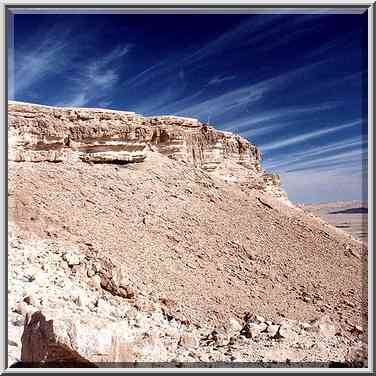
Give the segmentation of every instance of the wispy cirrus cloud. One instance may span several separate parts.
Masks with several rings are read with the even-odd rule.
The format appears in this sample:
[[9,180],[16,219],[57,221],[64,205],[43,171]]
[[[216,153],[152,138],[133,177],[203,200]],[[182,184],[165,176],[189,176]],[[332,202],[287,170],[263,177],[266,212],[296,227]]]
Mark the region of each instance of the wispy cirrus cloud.
[[294,69],[284,73],[261,80],[257,82],[247,84],[235,89],[226,91],[225,93],[213,96],[185,108],[179,109],[178,113],[182,115],[193,116],[204,118],[213,113],[217,117],[230,112],[234,114],[239,110],[248,111],[250,105],[260,101],[274,92],[282,89],[294,82],[300,76],[321,66],[326,61],[320,61],[300,68]]
[[[119,46],[112,50],[106,55],[97,58],[93,57],[91,61],[85,61],[85,64],[71,79],[75,84],[72,89],[72,94],[68,97],[64,99],[58,104],[62,106],[83,106],[95,100],[103,100],[109,97],[112,90],[119,81],[123,59],[130,51],[133,45],[127,44],[123,46]],[[104,102],[108,105],[111,103],[108,99]]]
[[150,115],[163,112],[167,103],[168,109],[166,109],[169,114],[174,114],[174,110],[175,106],[193,99],[201,93],[194,93],[187,97],[183,97],[187,84],[184,69],[180,69],[176,74],[165,81],[160,82],[159,85],[156,85],[152,88],[150,88],[148,96],[144,96],[142,100],[137,103],[136,111],[141,113]]
[[333,40],[328,40],[326,43],[319,46],[308,53],[307,53],[306,57],[313,58],[322,56],[334,50],[334,51],[338,51],[340,47],[340,51],[344,51],[350,46],[354,43],[354,37],[353,33],[345,33],[340,37]]
[[238,25],[221,34],[215,39],[206,43],[206,44],[189,54],[183,59],[182,63],[192,66],[194,70],[200,65],[196,64],[212,57],[232,50],[234,46],[234,42],[238,43],[242,41],[240,46],[244,48],[248,46],[257,47],[258,51],[265,50],[264,52],[272,50],[274,47],[289,43],[305,34],[310,34],[314,28],[318,29],[317,20],[326,16],[325,14],[318,14],[312,15],[306,14],[290,19],[285,18],[282,14],[269,14],[262,17],[252,18],[239,23]]
[[[194,70],[200,66],[198,63],[208,59],[228,49],[232,49],[234,41],[240,40],[251,32],[255,32],[260,30],[268,25],[281,16],[277,15],[270,15],[267,19],[261,17],[257,19],[247,20],[242,22],[235,27],[221,34],[215,39],[209,41],[200,47],[196,47],[183,49],[177,53],[172,53],[165,59],[161,61],[156,61],[152,62],[137,74],[127,80],[122,86],[128,88],[152,85],[155,82],[167,78],[180,70],[182,67],[187,70]],[[220,75],[216,78],[211,79],[212,84],[217,84],[220,80]]]
[[76,52],[70,45],[69,42],[72,35],[72,30],[68,29],[63,30],[56,26],[51,28],[49,34],[36,33],[31,41],[28,42],[27,46],[15,46],[15,51],[10,55],[14,61],[10,63],[13,79],[9,83],[9,96],[12,100],[17,96],[21,96],[45,79],[54,75],[58,72],[62,72],[67,69]]
[[227,81],[230,81],[236,79],[236,76],[234,75],[230,75],[232,76],[216,76],[211,79],[208,83],[208,85],[217,85]]
[[[253,136],[270,132],[278,128],[284,127],[283,122],[281,125],[280,121],[289,118],[293,118],[311,113],[317,113],[337,108],[342,103],[338,102],[328,102],[323,104],[307,106],[302,106],[286,107],[262,112],[258,114],[248,114],[246,116],[231,122],[227,122],[224,126],[224,130],[240,132],[245,136]],[[260,128],[263,124],[272,122],[273,120],[273,125],[267,126]],[[287,122],[286,125],[291,125],[291,122]],[[277,124],[274,123],[278,120]]]
[[365,151],[367,150],[367,139],[357,136],[358,137],[353,137],[343,140],[325,145],[322,145],[305,150],[293,153],[289,153],[286,157],[277,159],[271,162],[267,161],[268,168],[275,170],[285,170],[289,168],[289,166],[295,166],[303,163],[316,161],[317,157],[322,158],[319,156],[328,155],[325,157],[331,157],[335,152],[336,154],[340,151],[347,151],[355,149]]
[[272,42],[268,43],[260,47],[260,51],[265,52],[271,51],[277,47],[284,46],[286,46],[305,34],[308,34],[313,32],[317,29],[318,25],[313,25],[305,27],[292,29],[290,32],[281,35]]
[[187,96],[182,96],[182,93],[178,91],[178,96],[176,90],[173,95],[170,85],[168,87],[163,90],[159,93],[157,98],[152,95],[147,97],[142,101],[138,103],[135,109],[136,112],[147,114],[149,113],[154,115],[157,114],[162,114],[179,115],[179,109],[192,105],[197,102],[198,98],[202,97],[205,93],[204,88]]
[[[178,54],[173,54],[166,59],[162,61],[155,62],[137,74],[132,78],[125,82],[125,86],[129,87],[147,85],[169,75],[173,74],[174,70],[178,70],[182,67],[188,70],[194,70],[200,67],[199,62],[207,61],[215,56],[231,50],[234,46],[234,42],[238,42],[243,40],[247,41],[246,45],[267,39],[268,36],[277,35],[281,32],[279,29],[272,26],[283,17],[277,14],[271,14],[266,17],[262,17],[254,18],[241,22],[236,26],[221,34],[215,39],[210,41],[198,48],[194,48],[183,50]],[[213,85],[235,78],[235,76],[215,76],[207,83]],[[303,16],[299,19],[295,19],[293,23],[297,25],[305,22],[313,20],[312,16]],[[290,27],[294,27],[290,21],[285,23]]]
[[[217,119],[230,110],[237,117],[236,110],[249,110],[248,106],[261,99],[265,92],[265,87],[268,94],[275,90],[280,89],[284,84],[291,83],[300,76],[321,68],[327,63],[327,59],[306,64],[302,67],[291,69],[287,72],[267,78],[262,82],[253,82],[251,78],[249,83],[214,96],[208,91],[206,97],[200,96],[200,102],[188,104],[180,107],[184,100],[180,87],[177,93],[173,94],[171,90],[177,85],[170,83],[171,77],[178,76],[182,69],[189,74],[217,55],[233,49],[235,41],[246,41],[246,45],[260,42],[273,36],[279,36],[282,30],[290,30],[300,26],[299,33],[286,33],[291,38],[298,38],[305,33],[309,33],[312,27],[309,23],[315,23],[319,15],[302,15],[291,20],[285,19],[280,15],[275,14],[264,17],[251,18],[241,22],[236,26],[221,34],[215,39],[208,42],[198,49],[183,49],[178,53],[173,53],[164,60],[155,62],[146,67],[133,77],[125,81],[123,85],[125,89],[131,90],[135,87],[141,88],[147,88],[141,102],[137,104],[136,108],[148,113],[152,110],[165,110],[179,114],[207,119],[213,116]],[[222,75],[218,74],[207,81],[207,86],[211,87],[235,79],[236,75]],[[156,98],[153,89],[164,80],[165,88],[158,90],[159,94]],[[286,43],[286,39],[278,37],[276,43],[281,44]],[[179,101],[178,107],[173,105]]]
[[155,77],[160,75],[161,74],[163,70],[168,69],[167,64],[166,66],[167,61],[162,61],[151,65],[134,76],[126,81],[123,85],[124,86],[128,88],[130,88],[133,86],[141,86],[146,84],[150,81],[155,79]]
[[274,142],[262,145],[261,146],[261,150],[265,151],[269,151],[283,148],[289,146],[305,142],[309,140],[323,136],[332,133],[336,132],[352,127],[356,126],[360,126],[363,120],[356,120],[351,122],[331,127],[309,132],[296,136],[290,137],[290,138]]
[[179,111],[179,113],[186,114],[186,115],[191,114],[198,117],[203,117],[209,113],[214,113],[217,117],[229,111],[234,111],[234,110],[260,100],[268,89],[266,86],[258,85],[257,86],[249,85],[238,89],[232,90],[220,95],[195,104]]
[[[61,89],[57,96],[49,98],[49,105],[80,106],[88,104],[93,100],[100,100],[104,97],[108,96],[112,88],[118,83],[121,69],[121,59],[133,48],[132,44],[125,43],[113,48],[106,54],[95,55],[90,46],[100,28],[92,31],[89,35],[77,34],[77,25],[73,22],[68,25],[64,21],[59,21],[48,28],[32,34],[20,44],[15,46],[15,52],[11,55],[14,61],[10,65],[12,71],[10,75],[11,79],[9,83],[9,98],[13,99],[25,97],[38,99],[41,94],[40,86],[52,79]],[[68,81],[70,84],[68,89],[63,88]]]
[[[332,201],[346,199],[366,199],[367,191],[367,186],[366,179],[368,154],[367,153],[367,140],[360,137],[352,137],[336,142],[312,148],[287,155],[282,159],[278,159],[274,162],[266,161],[264,164],[267,169],[273,171],[278,171],[282,178],[283,186],[289,193],[290,198],[297,202],[317,202],[319,197],[321,201]],[[340,191],[337,187],[341,187]]]
[[208,57],[222,53],[233,46],[233,42],[236,40],[243,39],[246,35],[249,39],[250,34],[254,33],[266,27],[280,17],[279,15],[271,15],[264,18],[252,19],[241,22],[239,25],[221,34],[215,39],[208,42],[200,48],[188,54],[182,61],[183,64],[188,65],[194,65],[198,62],[208,58]]
[[361,148],[357,148],[357,149],[349,151],[338,153],[334,155],[317,158],[312,160],[298,163],[296,163],[288,169],[285,169],[286,172],[300,171],[305,170],[316,169],[320,167],[339,166],[337,165],[345,166],[349,166],[349,163],[356,163],[361,164],[363,160],[367,159],[367,151]]

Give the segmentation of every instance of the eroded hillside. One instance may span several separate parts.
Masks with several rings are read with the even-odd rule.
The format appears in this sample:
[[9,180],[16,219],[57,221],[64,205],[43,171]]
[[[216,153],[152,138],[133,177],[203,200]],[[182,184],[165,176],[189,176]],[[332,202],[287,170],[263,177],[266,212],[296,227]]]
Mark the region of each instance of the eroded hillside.
[[[219,327],[233,318],[242,323],[245,316],[260,315],[277,322],[282,319],[308,321],[326,317],[338,328],[333,334],[341,342],[357,341],[367,330],[367,248],[350,236],[292,205],[280,187],[277,177],[264,171],[261,165],[261,155],[256,146],[238,136],[218,131],[196,120],[171,117],[145,118],[136,114],[102,110],[49,108],[14,103],[9,105],[9,222],[15,226],[15,236],[21,242],[44,241],[61,243],[68,250],[73,248],[77,261],[65,267],[66,277],[93,289],[98,296],[105,294],[133,305],[143,312],[150,306],[160,306],[164,314],[184,324],[199,327]],[[48,291],[37,289],[40,300],[33,308],[51,312],[61,308],[44,306],[42,301],[49,302]],[[13,300],[11,310],[28,294],[28,283],[23,283]],[[34,257],[32,266],[43,275],[48,269]],[[91,310],[88,302],[82,309]],[[122,323],[121,314],[115,322]],[[24,278],[10,274],[10,278]]]

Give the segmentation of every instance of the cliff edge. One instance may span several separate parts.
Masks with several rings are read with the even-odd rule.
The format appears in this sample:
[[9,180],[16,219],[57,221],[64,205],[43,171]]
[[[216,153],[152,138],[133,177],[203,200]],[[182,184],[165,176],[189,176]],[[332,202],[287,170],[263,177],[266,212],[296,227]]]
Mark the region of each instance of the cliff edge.
[[[287,194],[281,189],[278,175],[265,172],[261,165],[261,153],[257,146],[238,135],[228,132],[222,132],[196,119],[173,116],[146,117],[132,112],[99,109],[65,108],[52,107],[15,102],[9,102],[8,115],[9,160],[18,162],[25,161],[39,162],[44,161],[56,162],[80,160],[91,163],[109,163],[116,164],[144,162],[151,153],[156,152],[173,159],[182,161],[206,171],[218,173],[226,180],[238,183],[254,185],[287,201]],[[237,165],[245,168],[233,168]]]

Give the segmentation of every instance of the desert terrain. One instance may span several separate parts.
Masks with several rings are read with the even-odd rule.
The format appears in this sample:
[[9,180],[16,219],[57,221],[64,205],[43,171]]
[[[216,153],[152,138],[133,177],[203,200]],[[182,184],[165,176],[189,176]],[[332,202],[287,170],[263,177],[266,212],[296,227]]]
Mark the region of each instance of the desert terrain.
[[[263,171],[260,152],[257,147],[239,136],[218,131],[194,119],[172,117],[146,118],[133,113],[106,110],[53,108],[13,102],[9,104],[8,204],[9,208],[9,307],[9,363],[18,366],[127,366],[158,364],[162,366],[281,366],[365,366],[367,362],[367,245],[318,217],[324,214],[311,208],[294,206],[280,187],[279,177]],[[343,226],[347,218],[337,223]]]
[[339,202],[325,203],[313,205],[301,205],[300,207],[318,216],[334,226],[347,232],[356,238],[366,243],[368,240],[368,203],[359,201],[347,201],[343,202]]

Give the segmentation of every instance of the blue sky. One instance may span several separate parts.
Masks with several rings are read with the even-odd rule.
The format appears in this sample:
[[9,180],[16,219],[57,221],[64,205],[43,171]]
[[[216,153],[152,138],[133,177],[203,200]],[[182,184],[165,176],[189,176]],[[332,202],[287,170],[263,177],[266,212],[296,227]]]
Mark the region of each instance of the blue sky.
[[21,101],[60,106],[100,107],[133,111],[146,115],[174,114],[198,118],[221,129],[238,133],[260,146],[264,158],[264,167],[281,175],[283,185],[293,202],[322,202],[365,198],[367,158],[367,14],[188,14],[184,15],[132,14],[15,14],[13,21],[14,48],[9,52],[9,98]]

